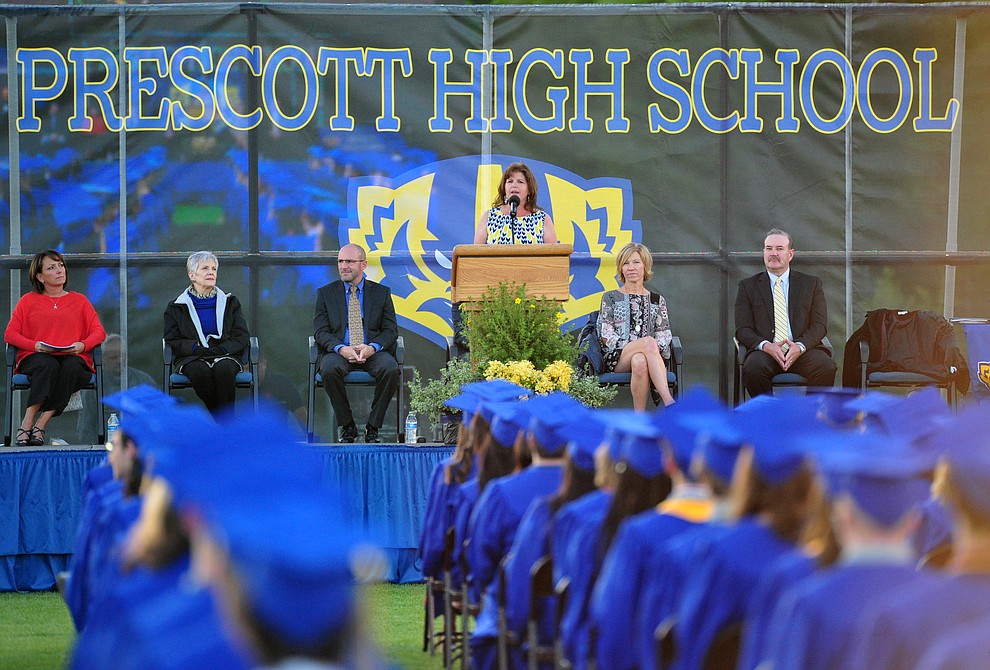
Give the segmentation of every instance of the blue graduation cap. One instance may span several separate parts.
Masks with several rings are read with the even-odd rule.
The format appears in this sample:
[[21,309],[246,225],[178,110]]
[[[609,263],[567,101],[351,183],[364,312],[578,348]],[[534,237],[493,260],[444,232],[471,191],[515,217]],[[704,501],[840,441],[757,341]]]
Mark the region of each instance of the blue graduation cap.
[[581,422],[586,410],[585,406],[564,392],[554,392],[544,395],[537,395],[529,399],[526,403],[530,416],[529,429],[537,443],[548,453],[555,454],[562,452],[566,445],[568,439],[558,430],[565,425],[574,422]]
[[848,494],[860,509],[878,524],[890,528],[929,497],[930,484],[924,475],[934,467],[936,458],[933,453],[911,448],[909,441],[877,433],[835,432],[827,438],[812,438],[810,444],[829,492],[833,498]]
[[448,408],[462,411],[462,424],[469,425],[475,414],[481,401],[481,397],[472,392],[462,391],[461,393],[443,402]]
[[177,507],[189,503],[209,515],[218,502],[235,500],[243,504],[251,504],[258,499],[260,491],[272,494],[267,503],[278,498],[280,506],[287,492],[322,490],[322,472],[319,453],[296,442],[284,413],[264,402],[256,414],[242,417],[229,415],[222,418],[220,423],[190,422],[176,425],[175,436],[168,439],[164,461],[160,463],[156,455],[155,473],[170,482]]
[[644,436],[649,436],[655,439],[658,434],[658,428],[652,424],[651,415],[627,409],[601,409],[592,413],[591,417],[605,428],[604,441],[608,443],[609,457],[616,462],[620,461],[623,455],[622,444],[627,434],[634,434]]
[[221,502],[215,532],[226,547],[251,613],[293,651],[302,655],[320,649],[330,636],[343,630],[354,614],[356,581],[352,565],[373,553],[339,514],[326,507],[324,500],[295,496],[291,505],[245,510]]
[[868,430],[881,430],[887,434],[904,436],[910,439],[921,439],[939,429],[952,414],[937,388],[926,387],[906,396],[900,396],[879,392],[868,393],[846,403],[846,409],[863,412],[863,423]]
[[625,435],[621,445],[621,461],[626,463],[631,469],[646,478],[652,478],[664,471],[663,453],[656,435],[650,436],[639,435],[630,433]]
[[[496,379],[494,380],[485,380],[462,385],[460,394],[444,402],[448,407],[461,410],[463,414],[463,421],[465,425],[469,424],[474,414],[478,412],[481,402],[502,402],[519,399],[528,396],[532,393],[530,390],[506,380]],[[491,413],[482,413],[483,417],[490,422],[491,418]]]
[[567,453],[575,467],[587,472],[593,472],[595,468],[595,453],[605,440],[607,428],[604,423],[596,419],[598,411],[585,408],[579,418],[565,423],[555,429],[558,434],[565,440]]
[[955,420],[938,436],[940,443],[947,447],[946,458],[950,467],[952,479],[969,505],[986,517],[990,519],[990,433],[986,425],[986,407],[978,403],[971,405],[960,411]]
[[103,404],[121,411],[122,420],[128,415],[138,415],[156,411],[160,408],[177,405],[179,401],[173,397],[161,392],[161,390],[147,384],[143,384],[106,396],[103,400]]
[[805,449],[801,441],[814,431],[826,430],[826,426],[818,420],[819,400],[813,395],[776,397],[744,411],[735,413],[732,423],[741,433],[742,441],[753,447],[753,466],[757,473],[772,485],[779,485],[798,472],[805,462]]
[[599,410],[592,415],[606,427],[605,440],[608,444],[609,456],[615,463],[624,462],[631,468],[645,477],[652,477],[663,471],[663,456],[659,441],[659,428],[649,413],[620,409],[618,410]]
[[528,402],[511,401],[509,402],[487,403],[482,407],[491,412],[489,420],[492,437],[502,445],[506,447],[512,447],[520,431],[525,431],[529,424],[531,415],[528,406]]
[[686,420],[691,416],[704,416],[712,413],[725,412],[720,401],[706,390],[699,387],[690,390],[683,394],[676,404],[662,412],[653,415],[661,439],[666,440],[678,469],[685,474],[689,474],[691,463],[696,449],[699,433],[703,430],[704,422]]
[[527,397],[533,394],[531,390],[504,379],[492,379],[479,381],[466,384],[461,387],[461,391],[467,391],[476,393],[486,398],[509,400],[507,399]]
[[815,396],[820,402],[819,419],[828,425],[835,427],[851,427],[856,425],[860,417],[859,412],[846,406],[852,400],[861,396],[859,389],[840,387],[816,389]]
[[700,466],[725,482],[731,482],[738,454],[746,440],[745,434],[735,422],[738,414],[724,410],[714,410],[714,411],[690,413],[680,418],[680,423],[684,425],[686,431],[692,431],[696,434],[697,452],[700,456]]

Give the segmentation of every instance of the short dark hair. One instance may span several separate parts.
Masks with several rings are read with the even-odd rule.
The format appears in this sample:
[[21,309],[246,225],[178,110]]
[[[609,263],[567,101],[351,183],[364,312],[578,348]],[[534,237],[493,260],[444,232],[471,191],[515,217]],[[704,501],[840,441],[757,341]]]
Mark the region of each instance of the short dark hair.
[[778,228],[772,228],[765,234],[765,239],[772,235],[780,235],[785,236],[788,240],[788,247],[793,250],[794,247],[792,238],[790,234]]
[[[65,264],[63,255],[57,251],[52,249],[48,249],[35,254],[30,264],[29,269],[30,279],[33,289],[38,293],[44,293],[44,284],[38,279],[37,275],[43,271],[43,262],[45,258],[50,258],[58,262]],[[66,280],[65,285],[67,285],[67,273]]]

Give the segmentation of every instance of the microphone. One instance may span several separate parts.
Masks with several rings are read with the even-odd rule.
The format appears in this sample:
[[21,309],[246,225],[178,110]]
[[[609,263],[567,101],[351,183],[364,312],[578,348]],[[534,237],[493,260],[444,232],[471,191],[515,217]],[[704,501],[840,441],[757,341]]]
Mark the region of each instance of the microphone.
[[518,196],[513,195],[509,198],[508,203],[510,207],[510,216],[513,220],[517,218],[517,209],[520,204],[520,200]]

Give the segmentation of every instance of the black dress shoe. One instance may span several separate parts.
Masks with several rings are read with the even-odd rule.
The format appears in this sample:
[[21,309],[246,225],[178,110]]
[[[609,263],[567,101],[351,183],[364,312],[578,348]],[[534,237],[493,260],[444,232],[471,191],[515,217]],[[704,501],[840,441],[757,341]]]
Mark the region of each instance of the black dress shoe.
[[352,423],[346,426],[342,427],[339,442],[348,444],[354,443],[357,437],[357,432],[356,425]]
[[656,389],[651,386],[650,391],[651,399],[655,406],[659,406],[662,402],[662,398],[660,394]]
[[381,439],[379,436],[379,429],[367,424],[365,432],[365,442],[371,444],[377,443],[381,443]]

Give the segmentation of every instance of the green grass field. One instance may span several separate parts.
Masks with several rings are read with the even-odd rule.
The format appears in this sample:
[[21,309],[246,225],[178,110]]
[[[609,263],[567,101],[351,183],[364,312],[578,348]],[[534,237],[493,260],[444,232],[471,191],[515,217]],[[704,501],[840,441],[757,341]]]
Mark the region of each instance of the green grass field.
[[[0,594],[0,670],[59,670],[65,666],[74,638],[74,630],[69,614],[59,594],[51,592],[22,594],[10,593]],[[396,585],[386,584],[371,587],[368,592],[368,616],[370,629],[386,657],[400,667],[410,670],[434,670],[442,667],[442,657],[432,658],[422,652],[423,606],[424,587],[420,585]]]

